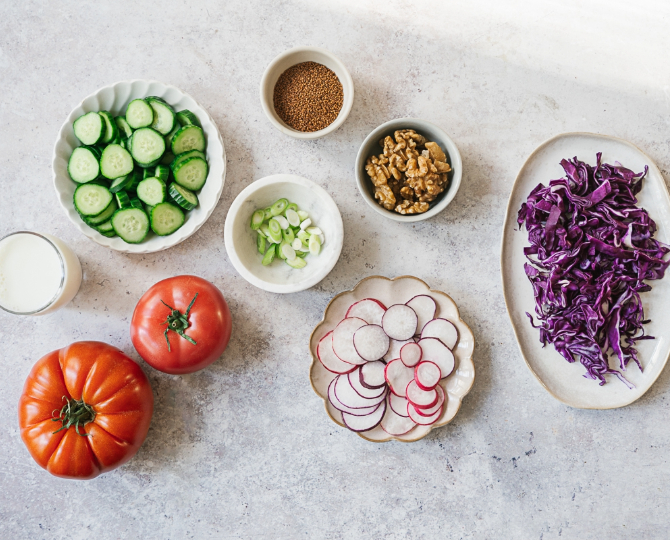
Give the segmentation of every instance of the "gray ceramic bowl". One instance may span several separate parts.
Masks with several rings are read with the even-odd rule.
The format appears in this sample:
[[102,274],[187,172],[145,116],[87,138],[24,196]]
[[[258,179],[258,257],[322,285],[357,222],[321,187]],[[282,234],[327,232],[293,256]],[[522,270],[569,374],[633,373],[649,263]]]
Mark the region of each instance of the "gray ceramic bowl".
[[[414,222],[428,219],[438,214],[448,206],[455,196],[460,186],[462,174],[462,163],[460,154],[457,147],[451,139],[441,128],[425,120],[409,118],[403,118],[387,122],[378,127],[369,134],[363,142],[357,154],[355,169],[357,186],[367,204],[378,213],[392,220],[403,222]],[[400,129],[413,129],[431,141],[438,143],[445,153],[452,170],[448,175],[449,181],[447,189],[432,202],[428,211],[422,214],[402,215],[384,208],[374,199],[374,186],[365,169],[365,165],[369,156],[381,154],[382,149],[378,142],[389,135],[393,136],[393,132]]]

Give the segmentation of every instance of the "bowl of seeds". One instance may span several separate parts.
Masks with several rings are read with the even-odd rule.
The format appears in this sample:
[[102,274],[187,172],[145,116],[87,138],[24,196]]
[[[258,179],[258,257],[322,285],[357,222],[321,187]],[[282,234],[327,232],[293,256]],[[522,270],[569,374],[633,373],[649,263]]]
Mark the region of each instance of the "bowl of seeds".
[[454,198],[460,186],[462,174],[462,161],[458,148],[444,130],[428,121],[412,118],[401,118],[384,123],[369,134],[362,144],[356,158],[355,171],[357,186],[366,203],[378,213],[392,220],[403,222],[414,222],[431,218],[446,208]]
[[272,124],[283,133],[299,139],[314,139],[322,137],[336,130],[346,119],[353,105],[354,91],[353,81],[347,69],[339,59],[324,49],[312,47],[296,47],[277,56],[268,66],[263,75],[260,88],[261,105],[265,114]]

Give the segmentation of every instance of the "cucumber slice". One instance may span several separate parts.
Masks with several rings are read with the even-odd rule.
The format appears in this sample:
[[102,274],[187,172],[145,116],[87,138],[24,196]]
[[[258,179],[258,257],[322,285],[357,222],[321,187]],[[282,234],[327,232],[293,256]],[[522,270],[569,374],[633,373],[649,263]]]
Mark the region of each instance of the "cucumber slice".
[[[163,154],[163,156],[159,162],[161,165],[165,165],[169,166],[171,164],[175,157],[171,152],[168,151]],[[169,147],[169,143],[166,143],[166,147],[170,148]]]
[[132,183],[127,187],[126,191],[131,192],[135,192],[139,184],[143,179],[143,173],[144,169],[137,168],[129,175],[132,179]]
[[111,144],[103,150],[100,162],[100,168],[103,176],[112,180],[129,174],[133,169],[133,160],[130,153],[118,144]]
[[99,233],[106,237],[113,237],[117,236],[115,231],[113,230],[110,231],[102,232]]
[[114,213],[118,208],[118,206],[115,199],[112,200],[106,209],[97,216],[89,217],[81,216],[87,224],[92,227],[96,227],[100,224],[111,219],[111,218]]
[[171,234],[180,228],[184,222],[184,212],[177,206],[167,202],[162,202],[152,208],[151,215],[151,228],[158,236],[163,236]]
[[264,210],[258,210],[253,213],[251,217],[250,226],[252,230],[259,230],[264,221]]
[[135,208],[118,209],[114,214],[111,221],[114,230],[118,236],[128,243],[141,243],[146,237],[149,230],[149,219],[144,210]]
[[157,165],[153,176],[160,179],[161,180],[166,183],[168,181],[170,170],[168,166],[162,165]]
[[146,100],[152,108],[154,113],[154,118],[151,127],[163,135],[166,135],[174,129],[176,122],[176,117],[173,108],[162,99],[154,97],[148,97]]
[[122,190],[115,193],[116,201],[118,205],[121,209],[130,207],[130,198],[128,194],[124,191]]
[[200,122],[196,115],[189,110],[185,109],[175,114],[178,121],[182,126],[193,125],[201,127]]
[[156,176],[148,169],[142,169],[142,180]]
[[285,262],[290,266],[295,269],[300,269],[305,267],[307,263],[306,262],[303,258],[297,256],[293,259],[292,260],[286,259]]
[[117,116],[114,120],[119,132],[120,137],[125,139],[129,138],[132,134],[133,130],[130,126],[126,120],[125,116]]
[[274,244],[272,244],[267,250],[262,260],[262,265],[267,266],[272,263],[275,258],[276,254],[276,250]]
[[142,99],[137,99],[130,102],[126,110],[126,114],[125,116],[126,120],[132,129],[137,129],[149,126],[154,122],[154,110],[147,102]]
[[172,138],[171,145],[172,152],[176,155],[192,150],[204,151],[206,146],[204,134],[200,127],[193,125],[188,125],[179,129]]
[[289,200],[283,198],[276,201],[271,207],[271,212],[272,216],[278,216],[284,212],[287,208],[289,204]]
[[87,148],[95,154],[98,162],[102,154],[102,150],[105,148],[101,148],[97,146],[86,146],[86,148]]
[[97,114],[103,119],[105,127],[105,132],[102,138],[102,143],[110,143],[115,140],[118,135],[118,130],[113,118],[109,112],[105,111],[101,111]]
[[74,121],[73,127],[75,136],[85,145],[93,145],[101,141],[105,133],[104,121],[97,112],[90,112],[81,116]]
[[266,243],[266,239],[263,235],[259,234],[257,236],[257,248],[259,252],[259,253],[264,254],[265,252]]
[[170,167],[172,170],[182,162],[189,158],[194,157],[199,157],[205,160],[207,159],[204,153],[196,150],[191,150],[193,151],[185,152],[175,157],[171,163],[170,162]]
[[151,177],[143,180],[137,185],[137,195],[139,199],[147,205],[154,206],[165,201],[166,193],[166,186],[164,182],[158,178]]
[[73,198],[74,205],[79,214],[85,217],[90,217],[99,215],[105,210],[112,200],[112,195],[107,188],[96,184],[82,184],[77,187],[74,193]]
[[156,165],[160,160],[165,150],[165,142],[162,136],[158,132],[151,128],[141,128],[134,132],[131,141],[131,153],[133,158],[141,167],[146,168]]
[[91,147],[82,146],[74,149],[68,162],[68,172],[71,179],[75,182],[82,184],[93,181],[100,176],[100,165],[94,149]]
[[185,210],[190,210],[196,207],[199,203],[197,195],[191,191],[175,183],[171,183],[169,190],[169,194],[173,201]]
[[110,219],[106,221],[99,225],[95,226],[95,229],[102,233],[107,232],[113,231],[113,227]]
[[132,185],[133,181],[133,174],[131,173],[127,175],[117,178],[113,180],[108,190],[112,193],[118,192],[122,190],[126,190]]
[[183,161],[173,168],[174,177],[176,182],[184,187],[193,191],[197,191],[203,187],[206,181],[208,172],[208,167],[207,163],[204,159],[197,157],[192,157]]
[[134,208],[143,209],[144,209],[144,206],[141,200],[137,197],[132,197],[130,200],[130,207]]

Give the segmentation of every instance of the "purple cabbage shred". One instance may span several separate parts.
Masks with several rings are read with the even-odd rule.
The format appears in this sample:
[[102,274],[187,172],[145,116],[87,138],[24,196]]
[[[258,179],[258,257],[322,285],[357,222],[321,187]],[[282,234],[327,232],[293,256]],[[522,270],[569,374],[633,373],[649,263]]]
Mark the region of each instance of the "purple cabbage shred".
[[[579,360],[586,370],[586,377],[606,384],[605,374],[615,375],[630,388],[634,387],[622,374],[632,359],[642,371],[635,346],[637,341],[654,338],[644,334],[645,317],[640,293],[652,290],[645,280],[662,279],[670,262],[663,259],[670,247],[654,239],[657,226],[643,208],[638,207],[636,198],[648,169],[637,174],[619,164],[602,164],[599,152],[595,168],[575,158],[560,161],[567,176],[535,187],[520,208],[517,220],[520,227],[525,223],[530,244],[524,251],[528,261],[525,265],[525,272],[533,287],[538,325],[534,324],[532,315],[527,314],[534,328],[539,328],[541,344],[552,343],[557,351],[570,363]],[[620,371],[609,366],[610,349],[618,358]]]

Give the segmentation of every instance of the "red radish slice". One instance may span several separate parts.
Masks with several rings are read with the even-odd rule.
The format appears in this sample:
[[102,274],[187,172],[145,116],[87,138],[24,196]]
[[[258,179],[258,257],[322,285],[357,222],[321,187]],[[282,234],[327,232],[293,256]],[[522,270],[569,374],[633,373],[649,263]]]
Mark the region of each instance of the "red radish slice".
[[430,425],[436,422],[441,416],[443,411],[443,407],[440,407],[437,412],[432,415],[427,417],[419,414],[417,409],[410,403],[408,403],[408,414],[410,419],[417,424],[422,425]]
[[[413,429],[417,424],[407,416],[401,416],[394,412],[391,407],[387,407],[385,414],[381,422],[381,426],[384,431],[390,435],[395,436],[404,435]],[[409,402],[407,406],[411,406]]]
[[384,361],[389,362],[397,358],[400,358],[400,350],[405,344],[415,342],[413,338],[401,341],[390,339],[390,343],[389,350],[384,357]]
[[360,365],[366,362],[356,351],[353,342],[353,336],[356,331],[367,324],[364,320],[356,318],[344,318],[337,326],[333,332],[333,350],[338,357],[343,361],[355,365]]
[[356,409],[348,407],[341,403],[337,398],[334,391],[335,386],[337,379],[336,377],[330,384],[328,388],[328,398],[332,406],[336,409],[342,412],[346,412],[353,415],[357,415],[364,416],[372,413],[375,411],[379,404],[377,403],[365,408],[360,408]]
[[400,359],[396,359],[387,364],[385,371],[385,378],[392,392],[401,397],[406,397],[405,391],[409,382],[413,380],[414,374],[414,370],[405,366]]
[[434,406],[438,400],[438,394],[435,389],[427,390],[429,391],[423,390],[417,385],[415,380],[413,380],[408,383],[406,390],[406,399],[417,408],[429,408]]
[[347,318],[355,317],[363,320],[370,324],[382,325],[381,324],[382,317],[387,308],[378,300],[370,298],[366,298],[351,305],[346,314]]
[[407,404],[408,402],[406,398],[400,397],[392,393],[389,393],[388,398],[389,405],[393,410],[398,415],[407,417]]
[[334,392],[337,399],[340,403],[346,407],[354,409],[368,408],[374,405],[375,406],[385,399],[385,391],[379,397],[373,398],[365,398],[358,394],[350,384],[348,376],[338,376],[337,381],[334,386]]
[[433,337],[439,339],[448,347],[453,350],[458,340],[458,332],[454,324],[447,320],[442,318],[438,318],[432,320],[425,325],[421,333],[421,338]]
[[326,334],[319,342],[317,349],[317,356],[325,369],[331,372],[339,374],[343,374],[351,372],[356,367],[339,359],[335,354],[332,347],[332,336],[333,332],[331,331]]
[[384,386],[373,389],[369,389],[363,386],[362,385],[360,380],[359,367],[356,370],[348,374],[349,382],[353,389],[362,397],[369,399],[373,399],[377,398],[386,392],[386,388]]
[[403,304],[396,304],[387,309],[382,319],[382,326],[385,333],[392,339],[403,341],[413,337],[417,329],[417,315],[413,309]]
[[361,366],[358,372],[359,374],[361,385],[366,388],[373,389],[386,386],[386,382],[384,372],[386,365],[381,361],[376,361],[374,362],[369,362]]
[[409,300],[406,304],[416,312],[418,319],[416,333],[420,334],[425,325],[434,318],[436,311],[436,303],[434,299],[427,295],[418,295]]
[[436,404],[432,407],[427,409],[415,408],[417,413],[422,416],[429,417],[436,413],[442,407],[444,403],[446,398],[445,393],[441,386],[437,385],[435,389],[438,393],[438,400]]
[[413,367],[417,365],[421,360],[422,354],[422,349],[417,343],[411,342],[404,345],[401,349],[400,354],[400,358],[404,364],[408,367]]
[[376,410],[371,414],[364,416],[358,416],[349,414],[345,412],[342,413],[343,421],[346,427],[355,432],[361,432],[368,431],[378,426],[382,419],[386,411],[387,406],[385,400],[378,405]]
[[436,338],[423,338],[417,343],[421,346],[423,353],[423,360],[433,362],[440,368],[441,374],[441,379],[451,374],[454,368],[455,362],[454,356],[452,352],[443,342]]
[[367,361],[375,361],[380,359],[388,352],[389,346],[389,338],[384,331],[381,326],[373,324],[369,324],[360,328],[354,333],[353,340],[354,348],[360,357]]
[[423,390],[429,390],[434,388],[438,383],[441,377],[441,369],[434,363],[427,360],[416,365],[415,370],[415,379],[418,386]]

